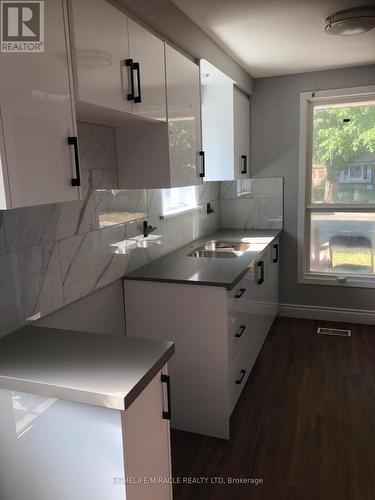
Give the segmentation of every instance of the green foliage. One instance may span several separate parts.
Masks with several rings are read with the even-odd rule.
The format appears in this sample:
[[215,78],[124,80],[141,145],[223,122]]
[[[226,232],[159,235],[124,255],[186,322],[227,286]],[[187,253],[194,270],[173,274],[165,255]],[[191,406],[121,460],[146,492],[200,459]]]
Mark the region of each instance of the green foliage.
[[[371,153],[375,153],[375,105],[364,105],[362,106],[333,108],[325,109],[318,109],[314,110],[313,144],[313,163],[339,167],[344,165],[349,161],[353,161],[365,152]],[[343,122],[349,119],[349,122]]]

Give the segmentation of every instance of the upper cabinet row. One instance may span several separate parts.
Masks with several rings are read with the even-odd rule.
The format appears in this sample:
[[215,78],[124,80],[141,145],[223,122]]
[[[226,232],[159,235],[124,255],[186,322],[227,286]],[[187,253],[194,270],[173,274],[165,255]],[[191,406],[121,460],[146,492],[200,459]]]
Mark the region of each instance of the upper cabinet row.
[[[222,130],[216,132],[216,143],[208,135],[202,148],[201,91],[199,65],[137,23],[105,0],[50,0],[44,3],[44,53],[0,53],[1,78],[0,87],[0,209],[76,200],[82,198],[77,119],[115,127],[119,185],[120,189],[177,187],[200,184],[204,179],[215,180],[226,176],[226,180],[248,175],[248,152],[249,134],[246,122],[249,118],[237,119],[249,107],[240,101],[247,97],[232,91],[233,103],[229,135],[226,141]],[[219,176],[214,172],[224,164],[227,171]],[[214,107],[221,117],[222,102],[218,101]],[[223,139],[228,149],[222,157]],[[222,116],[229,121],[228,111]],[[231,163],[227,161],[232,150]]]

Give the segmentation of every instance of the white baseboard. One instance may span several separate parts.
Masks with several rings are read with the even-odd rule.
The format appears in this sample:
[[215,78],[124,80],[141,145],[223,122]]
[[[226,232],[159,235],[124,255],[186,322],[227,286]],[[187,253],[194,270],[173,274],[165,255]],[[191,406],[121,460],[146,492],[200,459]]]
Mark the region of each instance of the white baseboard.
[[344,308],[334,308],[319,306],[288,304],[279,304],[279,316],[298,318],[323,320],[354,323],[375,325],[375,310],[346,309]]

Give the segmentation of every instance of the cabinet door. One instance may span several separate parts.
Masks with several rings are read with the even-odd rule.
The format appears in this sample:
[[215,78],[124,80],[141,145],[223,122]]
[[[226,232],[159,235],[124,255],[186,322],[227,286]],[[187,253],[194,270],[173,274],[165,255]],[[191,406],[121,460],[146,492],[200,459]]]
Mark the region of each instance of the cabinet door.
[[[167,410],[166,405],[165,387],[161,380],[161,372],[159,372],[156,376],[125,412],[123,418],[123,430],[125,450],[125,470],[127,478],[163,478],[167,479],[171,477],[170,438],[170,429],[169,420],[163,419],[163,412]],[[126,500],[172,500],[172,491],[171,484],[165,482],[147,484],[143,482],[136,484],[129,482],[126,486]],[[162,371],[166,375],[166,367]]]
[[72,13],[74,56],[75,64],[77,100],[81,103],[87,103],[119,111],[132,112],[132,102],[126,98],[131,91],[130,78],[130,68],[125,65],[125,61],[129,58],[128,19],[124,14],[104,0],[72,0]]
[[250,105],[248,97],[235,87],[233,90],[234,108],[234,179],[246,178],[250,178]]
[[0,83],[0,109],[3,133],[1,162],[7,188],[7,195],[0,208],[11,208],[56,202],[75,200],[79,198],[79,189],[72,186],[71,180],[75,175],[74,159],[72,153],[72,147],[68,143],[68,136],[76,135],[74,116],[74,105],[71,93],[71,84],[69,70],[70,61],[66,35],[66,6],[64,0],[51,0],[44,2],[45,14],[45,51],[41,53],[0,53],[1,76]]
[[166,94],[165,71],[165,61],[164,42],[135,22],[129,18],[128,22],[129,30],[129,37],[130,57],[135,62],[134,71],[135,99],[133,105],[133,114],[166,122]]
[[201,184],[203,180],[200,176],[202,169],[200,153],[201,149],[201,117],[200,94],[200,75],[199,66],[176,50],[166,44],[166,64],[168,120],[170,152],[171,187],[189,186]]

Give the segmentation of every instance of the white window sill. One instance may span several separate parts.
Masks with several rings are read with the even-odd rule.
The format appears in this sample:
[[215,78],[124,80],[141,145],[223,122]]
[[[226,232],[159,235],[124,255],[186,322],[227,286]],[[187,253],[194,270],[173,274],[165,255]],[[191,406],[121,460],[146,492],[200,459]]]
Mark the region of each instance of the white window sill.
[[[305,273],[301,276],[299,276],[298,281],[299,284],[319,285],[337,286],[344,287],[369,288],[375,288],[375,276],[366,276],[360,277],[357,275],[347,275],[343,274],[335,275],[336,274],[329,275],[325,273]],[[340,280],[337,278],[343,278],[344,276],[345,280]]]
[[193,207],[187,207],[175,209],[167,212],[160,215],[160,219],[164,220],[191,212],[199,211],[202,207],[200,206],[195,206]]

